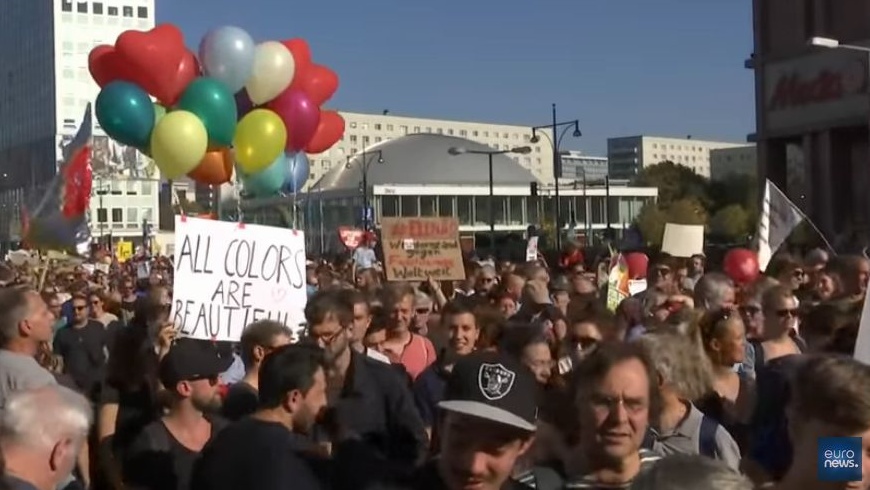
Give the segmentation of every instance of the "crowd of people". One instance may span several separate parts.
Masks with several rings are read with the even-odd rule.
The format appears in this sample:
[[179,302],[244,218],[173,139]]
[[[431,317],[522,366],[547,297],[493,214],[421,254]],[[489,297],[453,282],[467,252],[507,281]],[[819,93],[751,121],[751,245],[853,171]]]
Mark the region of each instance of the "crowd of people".
[[870,262],[864,256],[832,256],[817,249],[803,256],[779,254],[760,278],[745,285],[709,268],[701,254],[686,260],[657,253],[645,265],[646,289],[621,301],[612,312],[606,300],[608,260],[593,263],[573,248],[551,267],[542,261],[467,260],[465,281],[386,282],[376,253],[365,245],[345,261],[308,261],[307,327],[301,338],[283,324],[263,319],[246,327],[237,343],[179,338],[171,321],[172,261],[150,258],[146,276],[132,264],[113,267],[108,274],[79,267],[38,274],[0,266],[0,442],[4,488],[19,490],[90,489],[196,490],[283,489],[552,489],[733,490],[768,488],[779,490],[870,488],[866,472],[853,482],[822,481],[819,466],[820,437],[860,437],[860,467],[870,467],[870,367],[852,359],[870,270]]

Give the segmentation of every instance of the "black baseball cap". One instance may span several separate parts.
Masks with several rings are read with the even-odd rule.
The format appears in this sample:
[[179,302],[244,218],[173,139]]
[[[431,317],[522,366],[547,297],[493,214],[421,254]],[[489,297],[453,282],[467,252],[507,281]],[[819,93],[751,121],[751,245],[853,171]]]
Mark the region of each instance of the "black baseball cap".
[[183,338],[176,341],[161,361],[159,368],[159,379],[165,388],[172,390],[179,381],[190,381],[215,377],[227,371],[235,360],[229,352],[223,352],[211,341],[188,338]]
[[441,409],[479,418],[529,431],[535,431],[538,411],[537,402],[538,389],[534,376],[528,368],[512,357],[498,352],[484,351],[471,354],[460,359],[454,366],[446,386],[444,400],[438,405]]

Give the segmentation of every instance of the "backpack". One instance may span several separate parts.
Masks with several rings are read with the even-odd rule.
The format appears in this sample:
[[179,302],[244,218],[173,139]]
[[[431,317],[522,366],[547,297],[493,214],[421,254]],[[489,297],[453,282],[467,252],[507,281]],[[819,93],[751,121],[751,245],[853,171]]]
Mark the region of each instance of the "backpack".
[[[790,395],[790,377],[802,355],[788,355],[761,364],[756,373],[756,388],[758,395],[751,426],[748,456],[763,467],[769,475],[775,479],[780,479],[791,464],[792,456],[792,447],[788,432],[788,424],[784,408]],[[759,347],[758,352],[764,352]]]
[[[700,426],[698,445],[698,454],[714,459],[717,455],[716,433],[720,424],[713,418],[703,414]],[[656,441],[655,434],[652,430],[648,429],[646,433],[641,447],[645,449],[653,450],[653,446]]]

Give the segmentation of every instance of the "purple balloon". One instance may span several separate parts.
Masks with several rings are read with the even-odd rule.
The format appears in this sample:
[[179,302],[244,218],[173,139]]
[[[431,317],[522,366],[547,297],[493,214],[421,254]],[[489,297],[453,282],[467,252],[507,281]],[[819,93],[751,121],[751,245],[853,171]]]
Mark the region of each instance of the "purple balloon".
[[286,150],[293,152],[303,150],[316,132],[320,118],[320,107],[314,103],[306,93],[300,90],[294,90],[288,89],[266,105],[283,119],[288,134]]
[[235,98],[237,109],[238,120],[240,120],[246,115],[254,109],[254,105],[249,96],[246,90],[244,88],[235,94]]

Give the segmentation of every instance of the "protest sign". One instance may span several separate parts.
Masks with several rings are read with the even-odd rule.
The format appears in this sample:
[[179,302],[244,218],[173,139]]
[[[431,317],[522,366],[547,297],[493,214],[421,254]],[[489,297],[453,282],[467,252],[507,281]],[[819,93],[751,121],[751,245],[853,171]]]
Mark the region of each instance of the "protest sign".
[[298,334],[304,322],[304,309],[307,301],[306,286],[304,237],[302,233],[285,229],[193,218],[176,217],[176,252],[174,267],[173,303],[171,317],[183,336],[202,339],[225,341],[239,341],[244,327],[258,320],[269,319],[282,323]]
[[381,220],[383,245],[387,280],[392,281],[424,281],[428,278],[435,280],[463,280],[465,276],[459,239],[459,224],[456,218],[433,218],[385,218]]

